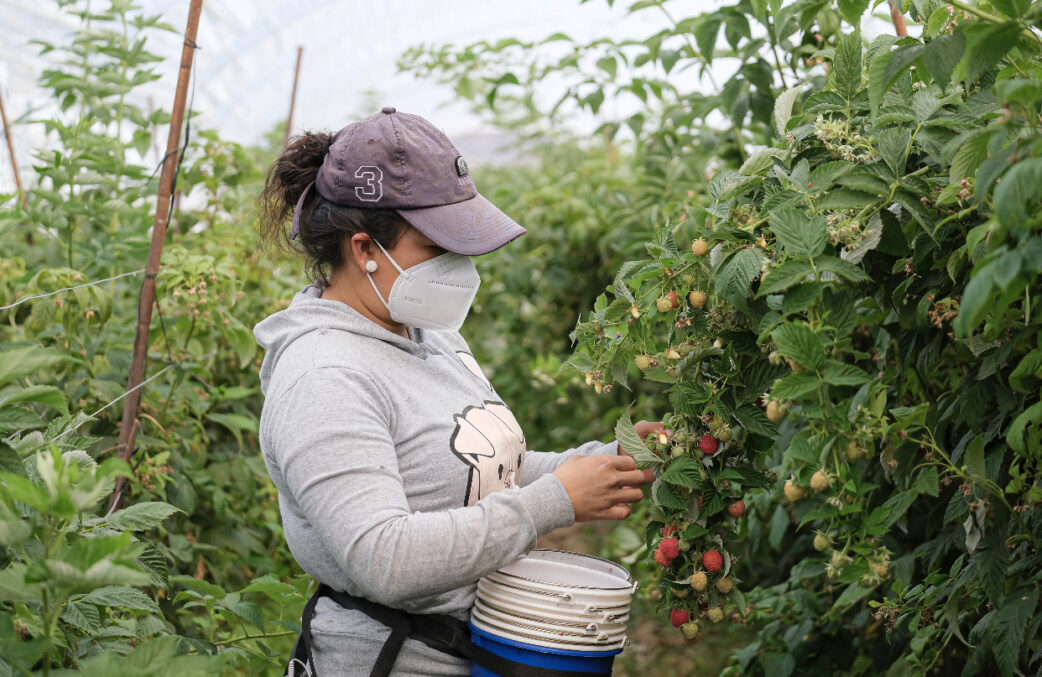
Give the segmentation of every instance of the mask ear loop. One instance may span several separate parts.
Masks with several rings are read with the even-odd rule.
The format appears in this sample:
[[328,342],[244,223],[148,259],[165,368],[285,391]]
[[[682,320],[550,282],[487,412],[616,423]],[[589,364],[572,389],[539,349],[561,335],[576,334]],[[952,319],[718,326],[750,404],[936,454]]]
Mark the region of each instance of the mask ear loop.
[[[389,254],[376,239],[371,239],[381,250],[394,267],[398,270],[400,277],[406,273]],[[375,284],[371,274],[367,270],[366,275],[378,297],[386,308],[390,310],[389,304],[384,298]]]

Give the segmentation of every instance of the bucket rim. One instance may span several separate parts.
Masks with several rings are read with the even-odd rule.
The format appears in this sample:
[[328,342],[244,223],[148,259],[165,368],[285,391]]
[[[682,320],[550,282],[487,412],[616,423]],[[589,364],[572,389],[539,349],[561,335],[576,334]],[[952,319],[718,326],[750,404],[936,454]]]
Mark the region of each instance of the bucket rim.
[[521,642],[496,635],[475,625],[471,620],[467,624],[472,631],[486,639],[519,649],[556,655],[591,658],[601,657],[606,658],[615,656],[622,652],[625,647],[619,647],[602,651],[586,651],[548,647]]
[[[636,589],[636,583],[628,570],[617,563],[597,556],[556,549],[535,549],[525,554],[515,562],[530,558],[532,552],[552,552],[596,560],[614,566],[625,574],[625,578],[614,576],[627,584],[616,588],[608,588],[597,586],[588,586],[577,584],[563,584],[551,581],[546,581],[503,571],[502,569],[492,572],[498,575],[536,583],[564,588],[578,589],[594,591],[624,591],[629,590],[631,595]],[[564,562],[557,563],[572,566]]]

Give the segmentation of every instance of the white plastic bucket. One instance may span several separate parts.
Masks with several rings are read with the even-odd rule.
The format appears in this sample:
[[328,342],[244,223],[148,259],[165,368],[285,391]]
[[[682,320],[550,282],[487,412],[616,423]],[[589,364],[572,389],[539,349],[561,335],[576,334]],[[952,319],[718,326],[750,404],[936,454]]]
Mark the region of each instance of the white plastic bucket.
[[494,619],[507,623],[513,623],[539,628],[548,632],[558,632],[598,637],[602,636],[606,637],[625,634],[625,623],[605,623],[594,620],[581,621],[577,622],[517,613],[507,610],[485,601],[478,599],[475,603],[475,609],[479,611],[489,619]]
[[486,616],[475,608],[471,615],[471,623],[487,632],[504,638],[545,647],[582,651],[601,651],[624,647],[626,640],[625,635],[600,638],[591,636],[548,631],[532,626],[505,622]]
[[480,581],[478,585],[478,599],[517,614],[531,617],[535,614],[549,619],[572,622],[625,623],[629,617],[629,606],[601,608],[592,608],[563,606],[554,601],[534,595],[526,595],[517,589],[498,587],[485,581]]

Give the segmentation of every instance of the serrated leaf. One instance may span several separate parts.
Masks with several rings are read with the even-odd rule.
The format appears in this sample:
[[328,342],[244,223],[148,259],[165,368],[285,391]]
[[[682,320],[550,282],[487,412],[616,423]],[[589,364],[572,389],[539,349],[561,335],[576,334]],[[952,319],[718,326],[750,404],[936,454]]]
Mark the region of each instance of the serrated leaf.
[[635,269],[641,265],[642,261],[626,261],[619,269],[614,279],[613,285],[613,289],[616,296],[624,298],[631,304],[635,304],[635,299],[626,282],[626,276]]
[[65,392],[53,386],[41,385],[35,385],[23,388],[15,389],[10,392],[0,394],[0,408],[6,405],[21,402],[38,402],[54,409],[65,415],[69,414]]
[[832,385],[849,386],[860,385],[871,380],[870,376],[861,369],[854,365],[843,363],[830,359],[823,373],[823,381]]
[[870,61],[868,78],[870,103],[874,110],[882,101],[884,95],[894,82],[919,56],[924,48],[923,44],[908,44],[900,46],[896,51],[878,54]]
[[671,461],[662,472],[660,476],[663,482],[688,488],[698,489],[704,486],[701,464],[694,458],[690,456],[683,456]]
[[812,195],[817,195],[832,186],[841,177],[855,168],[853,163],[842,161],[832,161],[819,165],[811,172],[808,183],[807,192]]
[[896,176],[902,175],[904,171],[910,138],[910,131],[904,127],[897,128],[891,127],[881,131],[876,142],[880,155]]
[[995,212],[1001,224],[1009,228],[1014,228],[1028,220],[1030,215],[1038,213],[1039,187],[1042,183],[1042,158],[1031,157],[1018,162],[1003,175],[994,192]]
[[704,15],[694,31],[695,39],[702,57],[707,65],[711,64],[722,18],[718,13]]
[[773,331],[771,335],[781,354],[792,359],[807,368],[817,370],[822,368],[825,363],[825,350],[820,338],[807,325],[800,323],[784,323]]
[[819,271],[830,272],[835,274],[850,282],[858,283],[871,281],[871,277],[861,268],[854,264],[836,257],[829,256],[825,256],[815,260],[815,264]]
[[619,419],[614,430],[616,438],[622,448],[634,458],[639,469],[645,469],[660,465],[663,461],[650,452],[636,432],[631,419],[628,413],[624,413]]
[[851,584],[845,588],[843,592],[832,606],[833,610],[840,610],[852,605],[872,593],[876,589],[873,587],[861,587],[855,584]]
[[41,371],[60,363],[71,360],[69,356],[52,349],[38,346],[24,346],[20,347],[6,348],[0,352],[0,387],[20,378],[31,375],[41,375]]
[[138,589],[122,586],[105,586],[94,590],[79,599],[79,603],[89,603],[118,610],[123,609],[133,609],[161,613],[158,605],[148,596]]
[[[833,60],[833,83],[836,90],[847,102],[852,101],[857,94],[861,87],[862,71],[862,45],[860,31],[856,31],[841,38],[836,47]],[[845,4],[852,14],[856,14],[857,19],[846,18],[857,28],[860,18],[867,6],[867,0],[861,2],[848,0],[840,0],[840,7],[843,12]]]
[[652,487],[652,494],[656,504],[667,510],[676,511],[681,511],[687,509],[687,503],[676,490],[662,480],[656,480]]
[[806,281],[813,273],[813,269],[809,262],[798,260],[788,260],[778,267],[771,270],[761,284],[757,293],[758,297],[783,291],[795,285]]
[[768,419],[765,413],[761,408],[751,405],[744,405],[735,411],[735,416],[746,430],[751,433],[768,437],[774,437],[778,432],[775,424]]
[[717,275],[715,283],[715,292],[735,306],[743,309],[747,307],[747,295],[752,281],[759,276],[762,256],[758,249],[744,249],[735,254]]
[[167,518],[176,513],[183,511],[176,507],[164,502],[142,502],[127,507],[117,511],[108,517],[106,523],[113,528],[128,531],[140,531],[149,529],[159,525]]
[[966,49],[966,69],[964,82],[971,84],[985,72],[1001,60],[1017,43],[1020,35],[1021,27],[1016,21],[999,24],[977,24],[968,30],[968,43]]
[[995,659],[1003,676],[1007,677],[1016,674],[1026,630],[1038,604],[1038,592],[1026,591],[1013,594],[998,608],[987,629],[987,633],[991,646],[991,652]]
[[788,123],[791,117],[792,109],[793,105],[802,89],[802,85],[797,85],[782,92],[776,99],[773,113],[776,130],[778,134],[784,134]]
[[813,257],[819,255],[824,249],[827,239],[826,223],[824,217],[808,215],[793,208],[779,208],[771,212],[769,227],[776,237],[778,241],[789,254],[800,257]]
[[820,382],[815,374],[806,371],[791,374],[781,379],[775,383],[771,390],[771,394],[772,398],[782,400],[793,400],[798,399],[818,388]]

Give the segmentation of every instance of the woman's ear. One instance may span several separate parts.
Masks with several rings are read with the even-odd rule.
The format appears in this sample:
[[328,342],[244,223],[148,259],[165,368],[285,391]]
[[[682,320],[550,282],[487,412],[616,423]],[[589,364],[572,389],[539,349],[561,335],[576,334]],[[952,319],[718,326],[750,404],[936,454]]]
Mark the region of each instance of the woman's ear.
[[367,233],[355,233],[346,244],[348,249],[348,258],[355,263],[360,270],[365,271],[366,262],[374,259],[374,253],[375,247],[371,238]]

